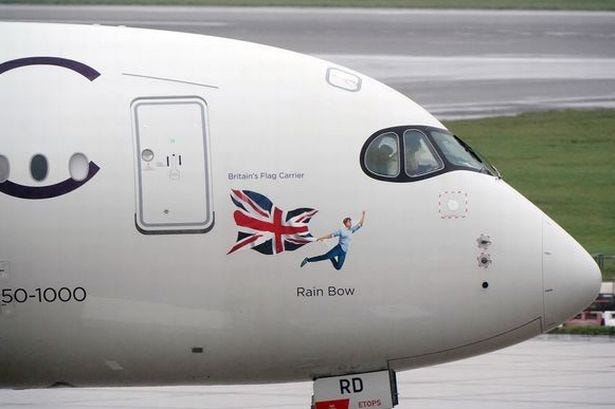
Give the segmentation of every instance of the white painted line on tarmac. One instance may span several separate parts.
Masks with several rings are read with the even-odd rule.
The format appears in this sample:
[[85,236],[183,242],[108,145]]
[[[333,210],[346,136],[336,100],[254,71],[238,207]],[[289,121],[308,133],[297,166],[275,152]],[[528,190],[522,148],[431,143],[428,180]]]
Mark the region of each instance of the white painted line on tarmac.
[[426,56],[335,54],[320,54],[316,57],[334,62],[383,81],[399,78],[403,78],[410,81],[440,80],[447,81],[484,80],[545,79],[581,79],[585,80],[594,79],[615,79],[615,58],[583,58],[561,57],[504,57],[482,56]]
[[[121,19],[105,20],[85,21],[82,19],[45,19],[45,23],[81,24],[119,26],[131,26],[135,27],[142,26],[154,26],[159,27],[178,26],[201,27],[225,27],[230,25],[230,23],[218,21],[204,21],[182,20],[169,20],[165,21],[157,20],[127,20]],[[19,22],[26,22],[30,23],[41,22],[40,20],[30,19],[23,19]]]

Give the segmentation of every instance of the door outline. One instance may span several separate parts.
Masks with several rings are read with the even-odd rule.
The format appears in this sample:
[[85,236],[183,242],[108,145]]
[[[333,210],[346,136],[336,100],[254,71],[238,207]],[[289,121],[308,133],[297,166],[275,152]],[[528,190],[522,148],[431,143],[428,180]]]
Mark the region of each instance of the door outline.
[[[209,135],[208,108],[206,101],[200,96],[161,96],[159,97],[140,97],[133,100],[130,106],[132,123],[133,143],[134,150],[133,154],[135,177],[135,212],[134,217],[136,229],[141,233],[148,235],[171,234],[201,234],[209,232],[215,225],[215,212],[213,208],[213,193],[211,169],[211,152]],[[206,205],[206,218],[197,222],[169,223],[149,223],[144,220],[142,164],[141,156],[142,144],[140,132],[138,108],[142,106],[158,106],[165,105],[169,106],[190,105],[199,105],[203,142],[203,171],[205,175],[205,182],[204,193]]]

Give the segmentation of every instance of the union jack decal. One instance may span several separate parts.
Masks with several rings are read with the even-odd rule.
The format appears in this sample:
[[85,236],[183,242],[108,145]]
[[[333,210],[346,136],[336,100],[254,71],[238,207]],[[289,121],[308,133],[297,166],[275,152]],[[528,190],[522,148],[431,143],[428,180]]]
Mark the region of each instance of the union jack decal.
[[237,241],[227,254],[231,254],[243,248],[250,248],[262,254],[273,255],[288,251],[293,251],[314,240],[308,225],[311,219],[318,211],[310,208],[300,208],[288,211],[283,210],[274,205],[266,196],[252,191],[242,190],[231,190],[231,199],[238,209],[233,214],[235,222],[239,229]]

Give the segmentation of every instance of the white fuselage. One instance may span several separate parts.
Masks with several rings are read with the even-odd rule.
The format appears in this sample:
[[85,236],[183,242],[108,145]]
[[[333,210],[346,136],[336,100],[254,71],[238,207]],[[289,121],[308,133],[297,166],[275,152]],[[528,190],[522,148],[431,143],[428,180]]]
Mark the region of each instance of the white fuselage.
[[[18,197],[0,192],[0,264],[6,267],[0,281],[4,298],[14,298],[0,307],[0,387],[43,387],[58,383],[77,385],[147,385],[266,382],[300,380],[357,372],[418,367],[490,351],[537,335],[572,315],[592,301],[599,287],[599,273],[590,256],[548,217],[498,177],[461,168],[404,184],[371,178],[361,169],[361,149],[369,136],[392,126],[445,127],[415,103],[372,79],[327,62],[270,47],[212,37],[123,28],[0,23],[0,63],[42,57],[57,58],[6,70],[0,74],[0,153],[11,164],[8,181],[30,189],[57,184],[71,177],[68,160],[75,154],[84,155],[100,169],[74,191],[43,198]],[[337,241],[311,242],[295,250],[261,254],[247,246],[227,255],[239,239],[232,190],[259,192],[284,211],[300,208],[316,209],[308,228],[316,238],[342,228],[342,218],[351,215],[355,224],[365,209],[365,225],[354,234],[343,268],[337,272],[328,261],[299,266],[303,259],[327,252]],[[92,80],[52,61],[79,61],[101,74]],[[38,182],[32,178],[31,157],[42,154],[48,162],[47,176]],[[176,161],[181,153],[184,163],[175,163],[179,176],[165,162],[167,156]],[[150,163],[143,160],[148,142],[156,156]],[[197,146],[191,142],[194,135],[203,136]],[[481,236],[490,242],[481,247]]]

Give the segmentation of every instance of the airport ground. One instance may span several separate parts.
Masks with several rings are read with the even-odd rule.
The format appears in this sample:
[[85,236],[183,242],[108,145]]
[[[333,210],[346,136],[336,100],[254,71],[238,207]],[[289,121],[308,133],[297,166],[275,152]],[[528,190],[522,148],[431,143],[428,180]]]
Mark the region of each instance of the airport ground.
[[[332,60],[373,76],[413,98],[478,147],[502,169],[506,179],[546,209],[551,203],[564,206],[573,226],[584,223],[600,232],[580,231],[582,243],[601,251],[614,250],[615,230],[613,169],[614,111],[601,109],[615,107],[615,13],[600,12],[338,9],[139,7],[52,7],[0,5],[0,21],[19,20],[111,24],[182,31],[235,38],[287,48]],[[544,336],[504,350],[467,360],[399,374],[401,408],[578,408],[615,406],[615,344],[611,338]],[[310,382],[286,385],[19,391],[0,391],[0,408],[198,408],[307,408],[311,391]],[[539,184],[554,177],[554,170],[568,168],[575,171],[576,179],[566,172],[558,183],[558,198]],[[513,143],[511,150],[519,163],[502,156],[502,143]],[[543,113],[554,109],[600,109],[589,112]],[[487,118],[502,115],[508,116],[526,112],[533,112],[519,117]],[[449,121],[480,118],[480,122]],[[544,198],[531,197],[543,190]],[[591,193],[579,190],[590,185]],[[539,178],[535,168],[545,172]],[[536,183],[529,189],[522,183]]]
[[551,10],[615,10],[615,4],[610,0],[466,0],[462,1],[456,0],[0,0],[0,3],[13,4],[71,4],[82,5],[86,4],[129,5],[166,5],[225,6],[264,7],[268,6],[297,7],[301,6],[310,7],[353,7],[386,8],[425,8],[488,9]]
[[36,6],[0,5],[0,21],[35,21],[121,25],[205,34],[261,43],[317,56],[346,66],[371,76],[407,95],[441,119],[447,119],[502,115],[567,108],[615,107],[615,12],[598,12],[450,10],[279,8],[92,6]]
[[[556,336],[543,335],[530,341],[489,354],[456,362],[398,373],[400,403],[396,409],[566,409],[613,408],[615,404],[615,390],[612,383],[615,378],[615,339],[602,337]],[[0,409],[123,409],[127,408],[188,409],[281,409],[308,409],[312,392],[311,382],[287,384],[228,386],[193,386],[149,388],[65,389],[21,391],[0,391]]]

